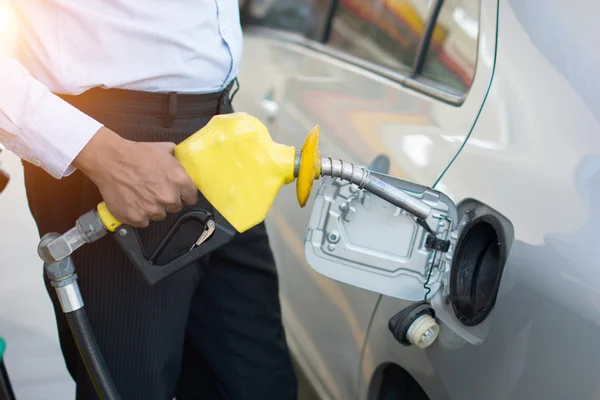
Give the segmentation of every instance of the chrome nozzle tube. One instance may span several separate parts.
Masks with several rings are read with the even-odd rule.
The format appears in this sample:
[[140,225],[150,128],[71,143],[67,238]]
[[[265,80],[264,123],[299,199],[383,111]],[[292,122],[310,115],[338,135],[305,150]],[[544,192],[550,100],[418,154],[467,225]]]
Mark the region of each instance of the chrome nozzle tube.
[[364,188],[374,194],[423,220],[427,219],[428,216],[431,211],[431,207],[417,198],[411,196],[405,192],[373,176],[369,176],[365,184]]
[[334,160],[331,158],[323,158],[321,161],[321,175],[339,178],[357,185],[360,189],[364,189],[408,212],[425,221],[431,211],[431,207],[422,201],[391,185],[371,174],[369,170],[361,166],[357,166],[353,163],[344,162],[343,160]]

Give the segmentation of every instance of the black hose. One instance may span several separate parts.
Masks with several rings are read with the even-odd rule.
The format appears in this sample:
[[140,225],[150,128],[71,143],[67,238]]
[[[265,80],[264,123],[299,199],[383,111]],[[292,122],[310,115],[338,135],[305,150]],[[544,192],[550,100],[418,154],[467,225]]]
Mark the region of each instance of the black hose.
[[0,400],[15,400],[15,397],[7,371],[4,362],[0,360]]
[[91,380],[97,393],[101,400],[119,400],[120,397],[109,373],[91,329],[87,316],[83,307],[75,311],[71,312],[65,314],[78,349]]

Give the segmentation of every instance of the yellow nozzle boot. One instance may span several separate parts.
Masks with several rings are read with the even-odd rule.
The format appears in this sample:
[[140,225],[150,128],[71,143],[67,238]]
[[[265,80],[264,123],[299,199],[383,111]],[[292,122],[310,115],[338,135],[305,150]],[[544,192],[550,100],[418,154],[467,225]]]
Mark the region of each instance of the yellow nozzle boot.
[[299,166],[296,162],[297,155],[294,147],[282,145],[274,142],[265,126],[256,118],[242,112],[216,116],[202,129],[185,140],[175,148],[175,154],[204,196],[229,222],[239,232],[243,232],[263,221],[282,185],[294,182],[296,167],[298,178],[297,187],[299,204],[304,207],[310,194],[313,180],[319,177],[320,165],[318,146],[319,131],[316,127],[309,135],[300,156]]

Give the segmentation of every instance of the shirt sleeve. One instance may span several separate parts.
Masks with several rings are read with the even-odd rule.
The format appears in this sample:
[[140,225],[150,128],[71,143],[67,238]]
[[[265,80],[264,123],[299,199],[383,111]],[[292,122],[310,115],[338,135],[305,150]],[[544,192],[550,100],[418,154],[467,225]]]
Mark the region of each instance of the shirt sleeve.
[[33,78],[18,61],[0,55],[0,143],[23,159],[41,167],[55,178],[59,179],[70,174],[75,170],[71,163],[96,132],[101,128],[102,124],[77,109],[51,92],[45,85]]

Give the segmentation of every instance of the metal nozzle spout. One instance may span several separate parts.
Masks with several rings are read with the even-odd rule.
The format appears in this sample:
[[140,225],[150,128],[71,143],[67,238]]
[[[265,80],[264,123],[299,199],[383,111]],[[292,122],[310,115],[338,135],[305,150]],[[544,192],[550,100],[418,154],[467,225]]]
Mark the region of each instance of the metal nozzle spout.
[[321,158],[321,176],[329,176],[342,179],[357,185],[360,189],[364,189],[408,212],[423,220],[427,218],[431,211],[431,207],[422,201],[391,185],[371,174],[367,168],[339,160],[334,160],[331,158]]

